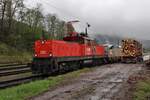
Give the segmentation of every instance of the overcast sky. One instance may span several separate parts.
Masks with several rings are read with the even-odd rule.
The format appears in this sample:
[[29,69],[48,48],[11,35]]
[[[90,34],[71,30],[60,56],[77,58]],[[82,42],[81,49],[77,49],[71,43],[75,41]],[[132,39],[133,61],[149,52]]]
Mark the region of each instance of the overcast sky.
[[26,0],[26,4],[30,7],[35,6],[37,2],[38,3],[42,3],[43,7],[43,11],[45,14],[48,13],[53,13],[57,14],[58,17],[66,21],[72,20],[76,20],[77,19],[81,21],[80,25],[76,25],[78,31],[83,31],[83,28],[82,28],[85,24],[87,22],[91,24],[90,33],[101,34],[118,35],[122,36],[133,37],[137,38],[150,40],[150,0]]

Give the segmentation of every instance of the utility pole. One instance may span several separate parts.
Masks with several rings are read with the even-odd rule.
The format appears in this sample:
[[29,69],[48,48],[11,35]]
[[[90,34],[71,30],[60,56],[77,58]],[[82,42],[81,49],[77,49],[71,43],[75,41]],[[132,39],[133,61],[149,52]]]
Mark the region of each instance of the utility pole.
[[86,22],[87,27],[86,25],[85,32],[85,36],[88,36],[88,29],[91,25],[87,23]]

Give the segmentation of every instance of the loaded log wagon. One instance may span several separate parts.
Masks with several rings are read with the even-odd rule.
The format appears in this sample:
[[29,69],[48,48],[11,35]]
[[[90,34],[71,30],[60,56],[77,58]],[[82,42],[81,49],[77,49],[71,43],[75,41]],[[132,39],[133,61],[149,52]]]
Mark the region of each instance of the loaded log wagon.
[[142,44],[137,41],[133,39],[123,39],[120,46],[111,46],[108,51],[109,62],[115,63],[114,62],[130,63],[134,63],[143,62],[143,55]]
[[121,57],[122,61],[122,62],[126,62],[129,63],[129,62],[133,63],[142,62],[143,60],[143,51],[142,44],[139,42],[133,39],[126,39],[122,40],[122,59]]
[[31,66],[32,72],[35,74],[49,74],[57,72],[64,72],[72,70],[75,70],[80,68],[83,67],[82,65],[87,62],[90,62],[95,65],[101,64],[102,62],[106,62],[108,58],[105,54],[105,47],[102,45],[96,44],[96,42],[88,37],[86,34],[80,34],[74,31],[69,31],[67,36],[62,40],[48,40],[42,39],[44,40],[39,40],[35,41],[34,50],[34,57]]

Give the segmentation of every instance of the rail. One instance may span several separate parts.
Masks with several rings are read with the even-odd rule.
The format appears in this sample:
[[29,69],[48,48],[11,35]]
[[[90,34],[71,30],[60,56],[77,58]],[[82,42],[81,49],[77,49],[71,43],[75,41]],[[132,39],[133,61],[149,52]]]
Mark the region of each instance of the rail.
[[43,79],[44,77],[45,76],[37,75],[32,75],[30,76],[24,77],[10,80],[4,81],[0,81],[0,89],[4,89],[5,88],[14,86],[18,85],[29,82],[34,81],[32,80]]
[[0,64],[0,89],[12,86],[18,85],[24,83],[29,82],[33,80],[34,80],[34,79],[39,77],[40,79],[39,75],[32,75],[32,72],[30,68],[27,64],[22,64],[15,63],[11,64]]

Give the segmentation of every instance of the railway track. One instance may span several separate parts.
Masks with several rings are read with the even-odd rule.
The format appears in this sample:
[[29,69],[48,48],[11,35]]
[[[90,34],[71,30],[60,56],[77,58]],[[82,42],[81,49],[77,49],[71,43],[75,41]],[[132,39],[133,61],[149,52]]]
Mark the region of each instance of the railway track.
[[27,65],[27,63],[22,64],[24,63],[2,63],[1,65],[0,63],[0,67],[3,67],[14,66]]
[[1,64],[0,67],[0,89],[1,89],[17,85],[24,83],[26,83],[34,80],[37,79],[41,78],[41,76],[39,75],[32,75],[32,73],[30,67],[26,64],[20,64],[14,63],[16,64]]
[[0,81],[0,89],[3,89],[9,87],[15,86],[21,84],[33,81],[39,79],[43,79],[44,77],[45,76],[37,75],[30,75],[32,76],[28,76],[14,79],[2,81]]
[[0,76],[6,76],[18,74],[24,73],[31,72],[31,69],[29,68],[23,68],[21,69],[12,70],[6,71],[0,71]]
[[22,65],[23,64],[19,65],[14,64],[16,65],[9,65],[5,66],[7,65],[0,66],[0,77],[3,76],[13,75],[23,73],[31,72],[31,70],[29,66],[24,64]]
[[6,70],[10,70],[22,68],[28,68],[30,66],[24,65],[17,65],[19,66],[15,65],[11,66],[13,65],[9,66],[0,66],[0,71]]

